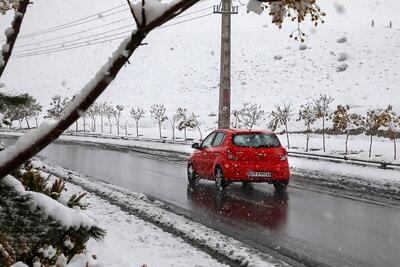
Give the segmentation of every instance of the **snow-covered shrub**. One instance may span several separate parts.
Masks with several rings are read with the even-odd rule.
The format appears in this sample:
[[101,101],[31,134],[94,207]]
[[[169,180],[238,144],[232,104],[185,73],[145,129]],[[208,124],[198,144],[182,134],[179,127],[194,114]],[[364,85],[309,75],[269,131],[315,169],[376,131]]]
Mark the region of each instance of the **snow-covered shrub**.
[[[34,169],[29,164],[16,172],[19,179],[9,176],[2,179],[0,183],[0,266],[9,266],[17,262],[22,262],[32,266],[63,266],[76,255],[85,251],[88,238],[102,239],[105,233],[95,222],[80,211],[78,207],[85,207],[80,202],[84,195],[74,196],[67,203],[73,203],[73,208],[68,207],[65,200],[57,201],[60,196],[53,195],[55,191],[61,194],[64,188],[64,183],[57,180],[49,188],[47,174],[43,178],[41,170]],[[38,190],[32,192],[30,189]]]
[[344,63],[336,67],[336,71],[339,72],[343,72],[347,70],[348,66],[348,65]]
[[348,59],[348,55],[345,53],[340,53],[337,59],[338,62],[342,62],[347,60]]
[[303,44],[299,46],[299,50],[303,51],[309,48],[308,47],[306,44]]
[[347,37],[345,36],[342,37],[337,40],[337,43],[346,43],[347,41]]

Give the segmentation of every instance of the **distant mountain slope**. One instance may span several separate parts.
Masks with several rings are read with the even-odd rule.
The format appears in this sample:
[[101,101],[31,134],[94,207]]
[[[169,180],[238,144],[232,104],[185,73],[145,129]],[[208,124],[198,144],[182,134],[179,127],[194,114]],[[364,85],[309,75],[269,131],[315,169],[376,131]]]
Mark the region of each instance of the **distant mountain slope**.
[[[327,12],[326,22],[314,29],[309,22],[302,26],[307,35],[306,42],[301,44],[288,37],[296,25],[288,22],[281,30],[272,24],[268,15],[247,14],[245,6],[239,7],[240,14],[232,16],[232,94],[233,108],[237,108],[245,101],[260,103],[267,111],[283,101],[292,101],[296,106],[321,93],[328,93],[336,99],[335,104],[344,103],[354,105],[361,113],[372,106],[382,106],[392,104],[400,108],[396,100],[400,95],[400,19],[398,15],[400,4],[398,0],[369,1],[365,0],[320,0],[320,7]],[[182,23],[154,31],[147,38],[147,45],[140,48],[101,99],[130,106],[140,106],[147,109],[154,103],[165,103],[171,112],[178,106],[183,106],[201,114],[201,120],[210,120],[207,115],[216,111],[219,76],[220,16],[215,14],[199,18],[212,12],[211,6],[219,1],[203,1],[186,13],[193,13],[169,23],[182,22]],[[22,58],[13,57],[2,81],[14,92],[30,91],[45,105],[49,104],[52,95],[57,94],[69,96],[78,91],[88,81],[117,46],[118,40],[105,43],[62,52]],[[125,2],[114,0],[75,0],[63,1],[41,0],[34,3],[28,12],[22,35],[58,25],[114,7]],[[18,45],[26,45],[17,49],[14,55],[22,55],[26,49],[35,49],[64,41],[82,38],[81,43],[91,40],[83,37],[109,31],[109,35],[126,30],[110,31],[131,24],[130,20],[115,22],[130,16],[128,10],[112,15],[107,15],[121,8],[98,16],[96,20],[78,26],[19,40]],[[95,27],[100,29],[34,45],[29,44],[89,29]],[[0,24],[1,32],[7,27],[9,17],[1,17]],[[373,19],[376,27],[370,27]],[[388,27],[391,20],[393,28]],[[103,27],[98,26],[113,23]]]

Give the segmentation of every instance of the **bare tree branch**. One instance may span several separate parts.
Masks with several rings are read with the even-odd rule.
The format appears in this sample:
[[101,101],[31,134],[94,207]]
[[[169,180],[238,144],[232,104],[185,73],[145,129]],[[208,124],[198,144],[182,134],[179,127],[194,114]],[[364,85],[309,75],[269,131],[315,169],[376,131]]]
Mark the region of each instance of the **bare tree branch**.
[[[1,57],[2,55],[2,63],[0,59],[0,79],[10,58],[17,38],[21,28],[22,22],[26,12],[27,7],[30,3],[29,0],[20,0],[12,22],[11,25],[10,31],[6,30],[6,42],[4,48],[3,46]],[[6,49],[4,49],[5,46]]]
[[[124,41],[107,64],[103,66],[96,76],[81,92],[70,104],[64,115],[55,125],[47,126],[45,125],[30,133],[32,140],[27,141],[27,138],[21,137],[22,141],[18,140],[16,145],[10,147],[0,152],[0,180],[19,166],[38,153],[56,139],[78,119],[103,92],[117,75],[120,70],[127,62],[129,58],[140,45],[142,41],[150,31],[161,25],[180,14],[198,2],[200,0],[181,0],[169,8],[160,16],[154,20],[132,32],[131,36]],[[14,155],[12,158],[6,155]]]

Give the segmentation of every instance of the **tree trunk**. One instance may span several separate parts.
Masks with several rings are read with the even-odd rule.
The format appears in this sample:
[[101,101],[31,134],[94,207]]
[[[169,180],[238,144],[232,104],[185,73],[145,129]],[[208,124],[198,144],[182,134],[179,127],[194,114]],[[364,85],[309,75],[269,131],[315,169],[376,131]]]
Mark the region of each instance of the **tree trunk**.
[[22,130],[22,121],[20,119],[19,122],[20,130]]
[[323,152],[326,152],[325,139],[325,116],[323,116],[323,125],[322,129],[323,143]]
[[140,121],[136,120],[136,137],[139,138],[139,122]]
[[78,119],[75,123],[75,130],[77,133],[79,129],[78,128],[78,121],[79,121]]
[[117,125],[117,135],[121,134],[120,133],[120,130],[119,117],[118,117],[116,121]]
[[348,142],[349,136],[349,132],[347,129],[346,134],[345,149],[345,153],[347,156],[348,152]]
[[[72,107],[69,112],[64,114],[58,122],[52,125],[44,125],[37,130],[38,132],[31,133],[31,142],[27,143],[17,141],[14,145],[9,147],[0,153],[0,180],[19,166],[38,153],[55,140],[79,118],[82,111],[86,111],[103,92],[117,75],[122,68],[128,61],[130,57],[141,44],[144,38],[154,29],[162,25],[166,22],[177,16],[198,2],[200,0],[181,0],[169,8],[159,16],[147,24],[142,25],[137,29],[132,32],[131,36],[125,39],[118,48],[114,54],[86,87],[82,89],[81,93],[69,105]],[[15,157],[8,157],[9,153],[15,154]]]
[[159,123],[159,134],[161,140],[162,138],[161,125],[161,123]]
[[93,123],[93,127],[95,133],[96,131],[96,119],[94,116]]
[[198,140],[202,141],[202,134],[201,130],[199,126],[196,126],[196,127],[198,130],[200,135],[200,139]]
[[172,126],[172,140],[175,140],[175,122],[173,122],[171,126]]
[[29,122],[27,117],[25,117],[26,123],[29,130],[30,128]]
[[103,116],[101,113],[101,133],[104,133],[103,122]]
[[35,120],[36,128],[38,128],[38,118],[35,117]]
[[310,129],[308,125],[307,129],[306,140],[306,152],[308,152],[309,146],[310,133]]
[[394,145],[394,160],[398,159],[397,158],[397,151],[396,138],[393,139]]
[[12,31],[10,35],[6,35],[6,41],[5,45],[9,45],[7,50],[3,49],[1,50],[2,54],[1,55],[3,59],[3,64],[0,64],[0,77],[1,77],[11,56],[12,52],[13,49],[19,33],[26,12],[27,6],[28,6],[30,1],[28,0],[21,0],[23,1],[19,1],[18,9],[16,10],[11,26]]
[[184,141],[188,140],[187,139],[187,130],[185,126],[184,131]]
[[371,131],[370,139],[369,154],[369,158],[371,158],[372,150],[372,148],[373,136]]
[[285,129],[287,141],[287,148],[290,149],[289,135],[288,131],[287,120],[285,123]]
[[112,134],[112,123],[110,118],[108,118],[109,126],[109,134]]
[[86,116],[84,116],[83,119],[83,123],[84,129],[83,130],[85,134],[86,131]]

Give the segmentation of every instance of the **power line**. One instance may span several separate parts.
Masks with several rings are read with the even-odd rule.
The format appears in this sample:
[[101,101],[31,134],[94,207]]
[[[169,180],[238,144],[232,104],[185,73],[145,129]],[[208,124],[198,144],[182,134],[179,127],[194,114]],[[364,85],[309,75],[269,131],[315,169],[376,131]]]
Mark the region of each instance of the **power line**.
[[[126,36],[126,34],[132,32],[130,31],[125,31],[123,32],[122,32],[106,36],[97,38],[83,42],[81,42],[64,46],[58,47],[60,48],[46,49],[41,51],[24,53],[18,54],[13,55],[13,57],[18,58],[30,57],[32,56],[41,55],[70,50],[83,47],[90,46],[103,43],[122,39],[120,38]],[[198,16],[193,18],[167,25],[159,27],[154,30],[156,30],[173,26],[191,21],[196,20],[212,15],[214,13],[209,13],[204,15]],[[115,38],[108,39],[104,39],[109,37],[113,37]]]
[[127,17],[127,18],[122,19],[110,22],[110,23],[105,24],[101,25],[91,28],[76,32],[64,35],[51,38],[36,42],[26,44],[22,45],[16,45],[15,48],[18,48],[32,46],[40,44],[51,41],[53,41],[66,38],[67,37],[74,36],[83,33],[87,32],[101,28],[111,25],[116,24],[123,21],[129,20],[133,19],[131,17]]
[[127,11],[124,9],[105,15],[104,15],[100,17],[88,20],[83,22],[72,24],[65,26],[61,27],[57,27],[57,28],[45,31],[40,32],[35,34],[28,35],[24,35],[17,39],[23,39],[36,36],[45,34],[58,31],[76,26],[77,26],[95,21],[101,19],[105,18],[103,17],[107,17],[120,13]]
[[[14,52],[21,52],[19,53],[34,51],[40,49],[55,47],[59,46],[63,46],[66,44],[72,43],[86,39],[91,39],[89,38],[95,37],[109,33],[117,31],[122,29],[126,29],[135,26],[134,24],[130,24],[125,26],[109,30],[103,32],[97,33],[83,37],[81,37],[66,41],[59,43],[51,44],[39,47],[40,48],[32,48],[21,50],[17,50]],[[90,41],[92,40],[87,40]]]
[[[56,30],[59,28],[63,28],[66,26],[73,25],[73,26],[78,22],[87,23],[82,21],[84,21],[91,18],[96,17],[96,19],[100,19],[104,17],[100,16],[99,18],[99,15],[115,10],[126,5],[125,3],[120,5],[119,5],[103,11],[78,19],[62,24],[52,27],[33,32],[26,34],[20,36],[20,38],[25,38],[34,36],[46,33],[50,31]],[[116,12],[112,13],[112,14],[116,14],[114,13]],[[107,16],[111,15],[111,14],[107,15]],[[92,21],[94,20],[89,20]]]
[[[73,43],[72,45],[80,44],[98,40],[104,38],[111,37],[114,35],[109,35],[107,36],[94,39],[89,38],[95,37],[120,30],[129,28],[135,26],[134,24],[130,24],[122,27],[116,28],[106,31],[98,33],[93,34],[88,36],[82,37],[77,38],[59,43],[51,44],[39,47],[40,48],[30,48],[22,50],[16,50],[15,52],[23,53],[32,52],[41,52],[42,49],[47,50],[44,48],[50,48],[55,49],[60,48],[59,46],[63,47],[67,44]],[[160,27],[161,28],[167,27],[169,26],[176,25],[190,21],[191,19],[186,19],[188,20],[184,20],[174,23]],[[75,43],[74,42],[85,40],[85,39],[89,39],[89,40],[83,42]],[[207,15],[208,14],[196,17],[195,18],[197,19]],[[124,31],[123,33],[127,33],[131,31],[132,30],[128,31]]]
[[[128,17],[128,18],[121,19],[105,24],[94,27],[76,32],[56,37],[51,38],[44,40],[26,44],[22,45],[17,45],[16,48],[33,46],[38,45],[45,42],[54,41],[79,34],[91,31],[97,29],[107,26],[111,25],[127,20],[132,19],[132,17]],[[203,8],[189,13],[185,13],[178,16],[174,19],[180,18],[198,13],[208,9],[212,7],[213,6],[208,6],[210,7]],[[71,25],[67,28],[79,25],[77,24],[73,24],[75,25]]]

